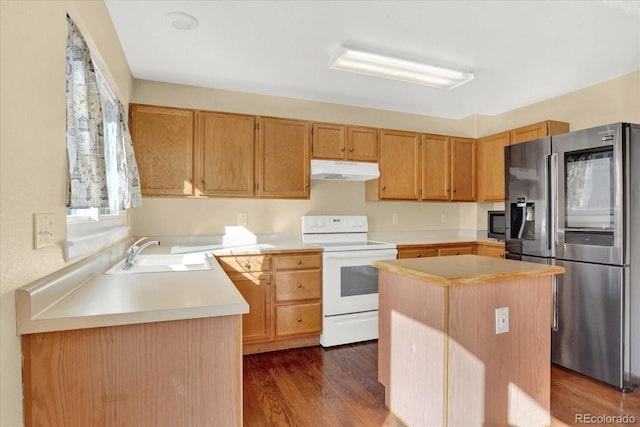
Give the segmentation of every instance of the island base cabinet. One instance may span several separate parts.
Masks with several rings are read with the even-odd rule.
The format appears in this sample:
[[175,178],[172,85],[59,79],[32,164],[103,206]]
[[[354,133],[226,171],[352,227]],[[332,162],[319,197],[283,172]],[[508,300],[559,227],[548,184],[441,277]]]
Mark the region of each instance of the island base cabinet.
[[242,426],[242,365],[241,316],[216,317],[32,334],[22,336],[25,426],[31,426]]
[[[550,425],[550,351],[551,277],[533,277],[485,283],[447,286],[387,271],[379,271],[380,309],[379,380],[385,387],[385,402],[392,412],[408,425],[472,426],[501,425]],[[496,308],[509,307],[509,332],[496,334]]]

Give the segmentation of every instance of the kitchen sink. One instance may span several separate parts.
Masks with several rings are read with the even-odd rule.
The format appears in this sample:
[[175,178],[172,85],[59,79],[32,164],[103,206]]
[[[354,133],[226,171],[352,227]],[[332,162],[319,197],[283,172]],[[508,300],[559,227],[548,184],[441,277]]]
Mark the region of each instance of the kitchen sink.
[[106,274],[131,274],[144,273],[167,272],[180,272],[206,270],[212,269],[212,264],[210,260],[211,255],[203,253],[190,253],[186,254],[161,254],[139,255],[136,260],[135,264],[127,270],[123,268],[125,261],[124,259],[119,262],[104,273]]

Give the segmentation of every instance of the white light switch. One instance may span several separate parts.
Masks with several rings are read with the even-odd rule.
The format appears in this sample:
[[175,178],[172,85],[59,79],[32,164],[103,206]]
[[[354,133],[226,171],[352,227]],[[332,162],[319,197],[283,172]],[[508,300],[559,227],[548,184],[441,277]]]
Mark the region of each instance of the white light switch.
[[504,308],[499,308],[495,310],[496,330],[496,334],[500,334],[504,333],[509,332],[509,307],[502,307]]
[[37,249],[44,247],[54,245],[54,214],[34,214],[34,248]]
[[240,226],[248,226],[248,213],[244,212],[239,212],[237,215],[237,225]]
[[392,216],[392,223],[394,224],[398,224],[399,219],[399,215],[397,213],[393,213]]

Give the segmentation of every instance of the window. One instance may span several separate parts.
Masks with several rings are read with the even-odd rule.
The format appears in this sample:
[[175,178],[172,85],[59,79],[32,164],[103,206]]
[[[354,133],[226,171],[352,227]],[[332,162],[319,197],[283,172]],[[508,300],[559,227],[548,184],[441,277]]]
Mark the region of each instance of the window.
[[[97,203],[103,207],[79,208],[68,208],[67,213],[67,238],[65,244],[65,252],[67,260],[95,251],[129,235],[129,228],[123,225],[122,205],[118,196],[122,194],[120,174],[123,172],[119,166],[118,151],[123,149],[117,145],[128,142],[122,137],[125,130],[119,128],[122,120],[121,113],[122,108],[104,73],[90,53],[82,36],[68,16],[67,53],[67,144],[71,167],[76,167],[70,170],[70,186],[73,179],[93,181],[97,173],[102,176],[102,191],[98,194]],[[89,114],[80,116],[80,126],[73,122],[77,117],[78,102],[87,104],[93,103]],[[89,151],[86,136],[78,132],[87,130],[87,123],[92,121],[97,130],[89,137],[94,139]],[[87,169],[82,162],[90,150],[98,169]],[[90,200],[87,192],[87,206],[96,203],[96,197]],[[81,172],[90,173],[89,177],[80,177]],[[99,93],[99,105],[94,101]]]

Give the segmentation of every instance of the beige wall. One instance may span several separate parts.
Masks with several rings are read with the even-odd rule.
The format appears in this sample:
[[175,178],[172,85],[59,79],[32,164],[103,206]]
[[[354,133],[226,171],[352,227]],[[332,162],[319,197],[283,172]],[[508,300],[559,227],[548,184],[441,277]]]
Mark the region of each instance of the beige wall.
[[[0,162],[0,359],[0,426],[22,426],[20,344],[15,332],[15,289],[64,266],[62,243],[65,237],[64,191],[66,160],[65,135],[64,50],[66,34],[65,12],[69,11],[112,77],[122,102],[137,102],[355,124],[466,136],[479,136],[550,118],[567,121],[576,129],[622,120],[640,122],[640,72],[592,87],[494,117],[475,116],[459,121],[335,105],[133,80],[104,4],[99,1],[1,1],[0,6]],[[135,210],[133,217],[134,233],[141,234],[221,233],[224,225],[235,224],[236,212],[248,212],[250,228],[259,233],[298,232],[301,214],[369,214],[372,230],[452,229],[483,229],[485,213],[494,204],[458,204],[391,202],[372,203],[364,201],[364,185],[360,183],[313,182],[311,199],[307,201],[228,199],[191,200],[165,199],[145,199],[143,207]],[[54,213],[56,246],[33,250],[33,213]],[[392,213],[399,213],[399,224],[391,224]]]
[[[65,52],[66,32],[66,12],[70,14],[105,63],[123,102],[128,103],[133,83],[132,76],[104,4],[98,1],[13,1],[1,0],[0,5],[0,93],[0,162],[0,289],[1,293],[0,324],[0,427],[22,426],[22,404],[20,342],[16,334],[14,289],[65,266],[62,245],[66,231],[65,186],[66,168]],[[33,213],[51,213],[55,215],[54,236],[57,245],[37,250],[33,249]]]

